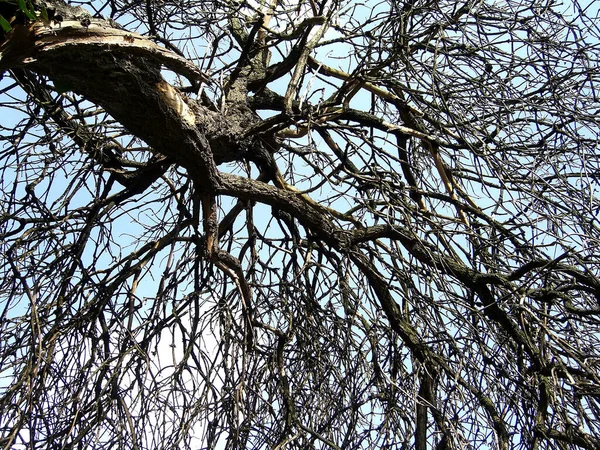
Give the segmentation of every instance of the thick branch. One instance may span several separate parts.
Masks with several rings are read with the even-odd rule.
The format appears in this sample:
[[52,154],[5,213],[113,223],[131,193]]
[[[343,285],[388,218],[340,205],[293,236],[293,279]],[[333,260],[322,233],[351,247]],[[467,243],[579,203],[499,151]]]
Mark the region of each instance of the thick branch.
[[[100,105],[132,133],[146,142],[158,152],[169,157],[187,169],[203,186],[214,187],[218,182],[218,175],[206,137],[195,124],[195,118],[178,92],[162,79],[160,72],[160,63],[169,64],[179,60],[178,56],[156,46],[149,41],[118,29],[107,30],[100,25],[93,24],[88,28],[76,22],[68,21],[60,29],[48,30],[37,22],[28,27],[22,26],[16,28],[1,48],[0,71],[16,67],[25,67],[64,85]],[[171,67],[181,69],[188,74],[193,71],[182,61],[177,68],[175,63]]]

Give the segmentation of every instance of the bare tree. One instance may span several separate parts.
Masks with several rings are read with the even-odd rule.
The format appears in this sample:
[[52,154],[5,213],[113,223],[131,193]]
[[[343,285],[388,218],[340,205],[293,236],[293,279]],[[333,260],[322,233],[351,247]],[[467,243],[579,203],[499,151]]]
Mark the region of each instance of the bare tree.
[[535,449],[600,448],[600,238],[599,211],[600,16],[595,2],[539,0],[378,0],[133,0],[89,1],[77,6],[46,0],[35,3],[1,2],[1,109],[0,445],[4,448],[271,449]]

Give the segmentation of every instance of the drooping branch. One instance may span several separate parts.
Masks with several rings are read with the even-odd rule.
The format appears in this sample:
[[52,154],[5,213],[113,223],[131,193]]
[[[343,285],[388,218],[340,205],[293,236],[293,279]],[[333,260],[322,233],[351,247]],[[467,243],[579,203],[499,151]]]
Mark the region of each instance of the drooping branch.
[[[597,344],[599,285],[596,212],[597,141],[594,50],[580,29],[543,2],[513,2],[514,10],[488,1],[471,4],[382,1],[370,12],[359,2],[174,2],[106,2],[100,11],[152,35],[149,39],[62,5],[63,27],[16,23],[2,44],[1,64],[28,94],[16,103],[27,118],[2,137],[3,191],[6,201],[0,219],[6,262],[1,293],[12,305],[24,298],[35,316],[30,334],[27,319],[6,325],[8,360],[22,371],[0,402],[9,409],[32,398],[30,419],[61,446],[86,445],[98,427],[115,443],[144,441],[144,447],[179,447],[194,426],[207,423],[203,446],[312,448],[315,444],[343,448],[492,446],[499,449],[553,446],[597,447]],[[154,372],[154,359],[166,334],[172,338],[167,365]],[[181,90],[161,75],[162,67],[190,80]],[[25,361],[48,360],[43,372],[27,373]],[[26,425],[14,408],[13,437]],[[45,414],[44,404],[65,412],[57,418]],[[19,394],[27,383],[37,387],[33,397]],[[49,343],[47,354],[22,350]],[[35,385],[39,373],[57,386]],[[506,54],[506,43],[527,50]],[[213,355],[202,346],[207,339],[216,349]],[[290,84],[272,83],[290,75]],[[208,80],[195,64],[212,73]],[[115,194],[115,181],[126,188]]]

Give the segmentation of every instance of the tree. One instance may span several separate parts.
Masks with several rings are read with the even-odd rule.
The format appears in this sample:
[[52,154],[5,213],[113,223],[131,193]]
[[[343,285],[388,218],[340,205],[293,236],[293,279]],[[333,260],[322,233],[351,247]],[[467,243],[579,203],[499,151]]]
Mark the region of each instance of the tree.
[[93,1],[77,7],[51,0],[1,4],[4,28],[0,50],[2,139],[0,422],[2,448],[298,448],[533,449],[600,448],[600,237],[598,220],[600,45],[598,5],[576,1],[399,0],[289,0]]

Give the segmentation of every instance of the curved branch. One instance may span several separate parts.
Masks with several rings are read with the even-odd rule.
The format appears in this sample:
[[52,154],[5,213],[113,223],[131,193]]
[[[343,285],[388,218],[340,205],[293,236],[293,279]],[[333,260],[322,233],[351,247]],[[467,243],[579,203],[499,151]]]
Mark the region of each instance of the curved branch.
[[[157,151],[186,167],[204,186],[213,188],[218,182],[218,174],[207,139],[195,125],[195,119],[191,119],[181,95],[163,80],[159,70],[161,62],[200,80],[204,76],[177,55],[160,48],[148,40],[117,29],[94,23],[88,28],[78,22],[68,20],[59,30],[48,30],[39,23],[17,27],[1,47],[0,70],[18,67],[25,67],[70,87],[74,91],[102,106],[134,134],[145,141]],[[149,122],[157,125],[148,127]]]

